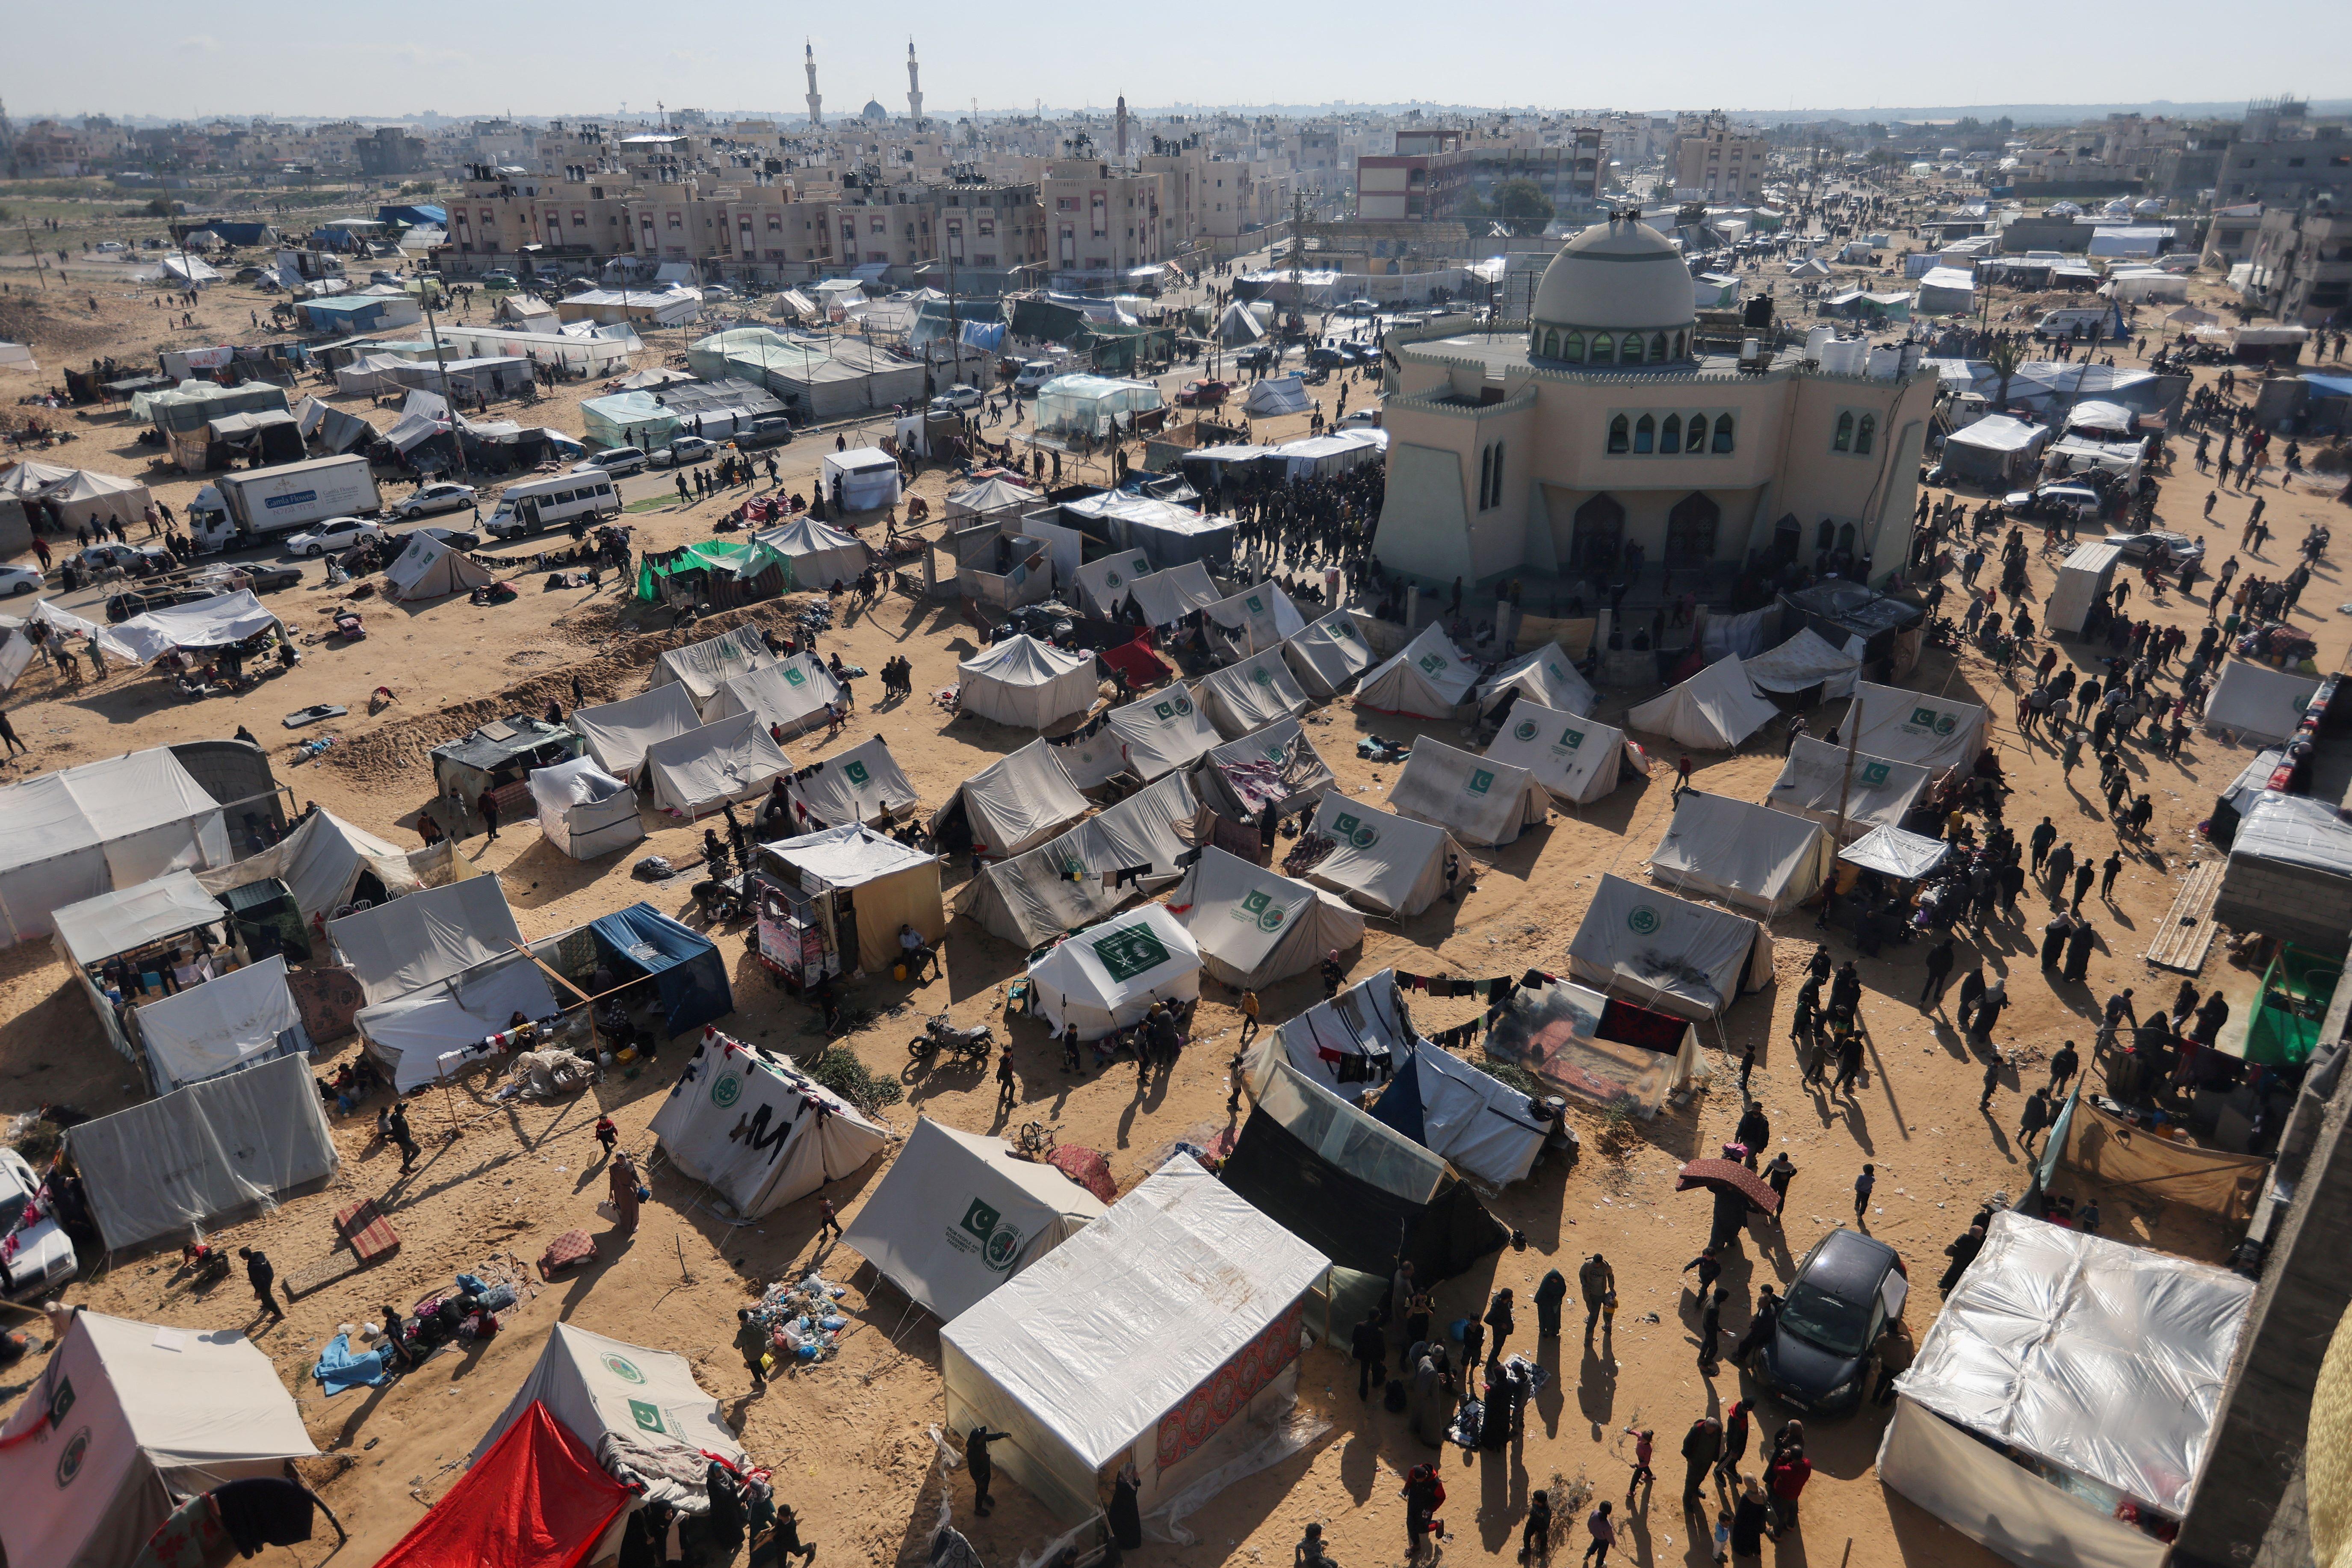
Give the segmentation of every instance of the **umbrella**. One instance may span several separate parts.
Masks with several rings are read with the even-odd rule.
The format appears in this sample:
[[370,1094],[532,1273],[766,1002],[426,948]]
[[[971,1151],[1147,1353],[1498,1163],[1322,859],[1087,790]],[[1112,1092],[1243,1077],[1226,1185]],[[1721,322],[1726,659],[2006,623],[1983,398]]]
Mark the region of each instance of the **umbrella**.
[[1716,1158],[1705,1158],[1685,1163],[1678,1172],[1677,1192],[1699,1188],[1742,1196],[1752,1209],[1769,1215],[1776,1214],[1780,1206],[1780,1197],[1758,1174],[1736,1161]]

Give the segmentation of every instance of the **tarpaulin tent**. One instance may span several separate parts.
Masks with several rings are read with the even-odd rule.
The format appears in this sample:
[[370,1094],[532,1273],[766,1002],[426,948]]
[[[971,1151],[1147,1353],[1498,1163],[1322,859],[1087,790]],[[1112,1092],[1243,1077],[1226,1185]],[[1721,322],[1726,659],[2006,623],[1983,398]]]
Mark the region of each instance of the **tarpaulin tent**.
[[1134,583],[1153,573],[1149,558],[1136,552],[1119,552],[1082,563],[1070,576],[1078,609],[1096,619],[1117,620],[1129,601]]
[[1444,867],[1449,853],[1465,869],[1469,859],[1445,828],[1369,806],[1337,790],[1322,795],[1307,835],[1330,841],[1332,847],[1305,873],[1307,880],[1342,893],[1362,907],[1391,918],[1407,917],[1427,909],[1448,890]]
[[645,837],[635,791],[598,766],[593,757],[583,756],[549,768],[532,770],[528,781],[542,835],[552,848],[577,860],[593,859],[637,843]]
[[707,719],[719,716],[706,708],[722,686],[731,678],[776,664],[776,657],[770,651],[759,627],[746,626],[662,653],[648,679],[649,689],[675,682],[685,686],[698,710]]
[[1194,693],[1220,734],[1233,740],[1283,718],[1301,713],[1308,705],[1308,699],[1292,674],[1279,646],[1218,670],[1195,683]]
[[1177,624],[1193,611],[1216,602],[1222,595],[1201,562],[1193,559],[1160,571],[1131,576],[1126,588],[1146,624],[1158,627]]
[[613,970],[620,984],[642,978],[652,980],[669,1038],[719,1019],[734,1009],[726,961],[709,940],[642,901],[592,921],[587,929],[597,948],[599,960]]
[[1280,585],[1267,580],[1202,607],[1203,632],[1213,653],[1225,660],[1238,659],[1276,648],[1282,642],[1304,630],[1306,622]]
[[[669,1479],[670,1467],[628,1466],[646,1484],[642,1500],[677,1503],[701,1498],[700,1477],[710,1455],[740,1470],[750,1463],[718,1401],[700,1387],[685,1356],[610,1338],[562,1321],[551,1327],[535,1363],[501,1415],[490,1426],[471,1455],[471,1463],[480,1466],[502,1436],[537,1405],[593,1453],[609,1474],[614,1458],[632,1459],[646,1449],[659,1450],[691,1469],[692,1484]],[[615,1455],[615,1442],[625,1444],[630,1452]]]
[[265,879],[284,883],[304,920],[335,916],[361,899],[377,904],[418,889],[457,879],[456,857],[448,842],[407,852],[320,809],[308,814],[277,844],[226,867],[197,873],[197,880],[215,896]]
[[855,966],[874,973],[886,973],[904,956],[899,944],[900,927],[910,925],[926,943],[936,943],[945,932],[947,921],[940,888],[939,858],[854,823],[761,846],[759,854],[782,868],[804,890],[828,889],[853,894],[857,945]]
[[391,598],[403,603],[438,598],[487,586],[493,581],[490,573],[472,557],[455,550],[429,533],[421,531],[410,534],[406,548],[385,570]]
[[1496,847],[1515,842],[1527,828],[1544,825],[1549,818],[1549,791],[1528,770],[1481,757],[1423,735],[1414,742],[1412,751],[1391,789],[1388,805],[1392,811],[1444,826],[1459,839],[1472,845]]
[[1818,891],[1829,872],[1833,850],[1828,835],[1820,826],[1803,817],[1692,788],[1682,792],[1666,831],[1651,856],[1650,869],[1653,879],[1686,894],[1717,900],[1773,916],[1783,914]]
[[645,753],[646,785],[652,805],[693,821],[705,812],[719,811],[725,803],[744,801],[765,792],[772,779],[792,771],[792,763],[756,715],[745,713],[720,719],[672,739],[654,742]]
[[1056,1035],[1075,1025],[1082,1040],[1095,1039],[1139,1021],[1155,1001],[1181,1001],[1198,997],[1202,956],[1192,939],[1165,905],[1149,902],[1138,910],[1110,918],[1075,934],[1028,963],[1026,972],[1037,995],[1037,1010]]
[[2123,559],[2121,547],[2100,541],[2079,545],[2072,551],[2062,564],[2045,606],[2043,622],[2052,634],[2081,636],[2094,606],[2105,604],[2110,596],[2112,575]]
[[1228,347],[1240,346],[1257,342],[1265,335],[1265,329],[1247,303],[1236,300],[1228,304],[1219,317],[1215,329],[1221,343]]
[[689,686],[673,682],[656,685],[636,695],[613,703],[572,710],[569,726],[581,736],[590,755],[611,775],[634,782],[640,773],[646,748],[658,742],[680,736],[701,725]]
[[787,738],[828,721],[832,704],[844,699],[843,688],[825,662],[805,649],[772,664],[730,677],[699,708],[706,718],[713,721],[745,714],[752,715],[773,734],[779,728]]
[[2225,731],[2244,742],[2276,742],[2295,735],[2305,708],[2320,685],[2319,681],[2244,659],[2226,661],[2205,705],[2203,721],[2209,731]]
[[1041,730],[1089,711],[1102,684],[1092,652],[1068,652],[1022,633],[995,643],[958,665],[961,679],[958,710],[1016,728]]
[[58,509],[63,527],[71,529],[85,525],[97,526],[113,520],[128,527],[141,521],[151,500],[147,487],[134,479],[94,470],[69,469],[63,478],[35,491],[40,500]]
[[1424,1147],[1473,1177],[1497,1186],[1526,1177],[1541,1153],[1550,1127],[1532,1115],[1528,1093],[1514,1089],[1449,1053],[1423,1042],[1404,1061],[1371,1109],[1373,1118]]
[[581,402],[582,430],[588,442],[597,449],[631,446],[647,449],[665,444],[684,430],[684,420],[650,391],[629,389]]
[[1780,773],[1768,792],[1764,803],[1774,809],[1801,816],[1836,832],[1842,798],[1846,822],[1839,841],[1848,844],[1878,827],[1899,827],[1931,783],[1927,769],[1916,764],[1853,752],[1850,777],[1847,749],[1808,736],[1799,736],[1793,742]]
[[970,881],[962,912],[994,935],[1029,949],[1103,919],[1145,889],[1179,874],[1196,806],[1190,786],[1181,773],[1171,773],[1035,848],[989,866]]
[[1254,418],[1266,418],[1309,413],[1311,405],[1302,376],[1295,373],[1287,375],[1267,377],[1253,384],[1244,400],[1242,412]]
[[12,1568],[98,1568],[135,1563],[182,1499],[236,1479],[285,1476],[287,1461],[319,1454],[269,1358],[237,1332],[159,1326],[110,1316],[78,1306],[41,1373],[0,1431],[0,1546]]
[[280,626],[279,617],[261,604],[251,590],[241,590],[209,599],[143,612],[100,632],[99,639],[107,654],[136,664],[148,664],[176,648],[210,649],[243,642]]
[[1742,660],[1735,654],[1709,665],[1684,682],[1628,711],[1625,727],[1664,735],[1694,750],[1731,750],[1779,715],[1777,708],[1757,693],[1746,674]]
[[940,1333],[947,1427],[960,1432],[982,1424],[1010,1436],[992,1455],[997,1466],[1057,1516],[1074,1521],[1097,1513],[1098,1481],[1131,1461],[1139,1475],[1139,1507],[1150,1510],[1259,1437],[1262,1422],[1295,1394],[1307,1292],[1325,1279],[1330,1263],[1181,1152],[1061,1247],[947,1325]]
[[1515,1066],[1548,1087],[1606,1108],[1654,1117],[1676,1088],[1707,1075],[1695,1029],[1684,1018],[1606,995],[1574,983],[1531,972],[1491,1015],[1483,1049],[1488,1059]]
[[[1224,563],[1231,557],[1237,524],[1231,517],[1210,518],[1192,508],[1143,495],[1112,490],[1060,503],[1066,519],[1075,525],[1097,524],[1087,531],[1108,538],[1118,550],[1139,552],[1162,571],[1191,563]],[[1213,588],[1210,598],[1222,596]]]
[[394,997],[360,1008],[352,1021],[369,1055],[387,1070],[396,1089],[404,1095],[484,1059],[483,1041],[510,1027],[516,1013],[535,1021],[561,1013],[562,1005],[545,973],[527,954],[511,952],[505,956],[488,959]]
[[1838,859],[1902,880],[1915,880],[1929,876],[1947,857],[1951,847],[1947,841],[1888,826],[1878,826],[1839,850]]
[[394,999],[513,952],[522,939],[499,878],[475,878],[425,890],[328,922],[326,934],[372,1004]]
[[1087,813],[1089,805],[1070,781],[1055,755],[1055,750],[1040,738],[962,782],[955,795],[932,816],[930,830],[945,843],[970,843],[994,858],[1010,858],[1037,846]]
[[287,984],[287,963],[283,955],[275,955],[138,1007],[135,1019],[159,1092],[166,1092],[280,1056],[308,1057],[313,1047]]
[[1351,612],[1344,609],[1332,612],[1314,621],[1284,644],[1284,651],[1302,689],[1318,700],[1335,697],[1375,662]]
[[[2039,1568],[2161,1568],[2172,1547],[2152,1530],[2177,1523],[2189,1510],[2209,1450],[2256,1283],[2230,1271],[2001,1210],[1995,1213],[1981,1250],[1946,1299],[1908,1370],[1897,1376],[1895,1411],[1880,1441],[1876,1466],[1885,1485],[2010,1562]],[[2118,1517],[2119,1501],[2129,1500],[2137,1521]]]
[[[670,551],[648,551],[639,557],[634,594],[640,601],[681,605],[704,605],[721,611],[760,602],[791,591],[794,586],[792,563],[784,555],[755,540],[712,539],[692,542]],[[738,629],[757,637],[757,630],[746,627]]]
[[226,911],[193,873],[175,870],[144,882],[58,908],[53,913],[52,946],[71,966],[92,967],[117,954],[219,923]]
[[1355,696],[1356,704],[1374,711],[1442,720],[1464,718],[1475,684],[1475,666],[1460,653],[1436,623],[1423,628],[1402,650],[1364,676]]
[[878,1155],[890,1139],[889,1131],[789,1063],[710,1030],[649,1125],[668,1158],[686,1176],[707,1183],[740,1218],[755,1219],[856,1173]]
[[835,827],[855,824],[881,826],[910,815],[919,797],[891,752],[886,739],[877,734],[858,745],[799,770],[787,784],[788,794],[796,807],[795,817],[814,827]]
[[822,481],[829,502],[837,501],[845,510],[852,511],[875,510],[898,504],[903,494],[898,459],[877,447],[861,447],[824,454],[821,466]]
[[1500,666],[1477,689],[1476,700],[1481,712],[1492,713],[1511,693],[1517,693],[1512,712],[1527,702],[1577,715],[1590,714],[1598,704],[1599,695],[1557,644],[1547,644]]
[[1017,1157],[1003,1140],[954,1131],[921,1116],[876,1188],[852,1218],[841,1240],[911,1300],[945,1321],[954,1319],[1074,1237],[1106,1212],[1105,1204],[1052,1165]]
[[1169,897],[1168,905],[1192,937],[1211,976],[1236,989],[1255,990],[1316,968],[1330,951],[1345,951],[1361,945],[1364,917],[1335,895],[1251,863],[1209,845]]
[[1946,470],[1957,478],[1988,485],[2012,483],[2028,476],[2040,448],[2050,438],[2050,428],[2005,415],[1994,413],[1947,436],[1942,451]]
[[1486,759],[1527,770],[1555,796],[1573,804],[1588,804],[1615,790],[1626,764],[1645,777],[1648,772],[1647,755],[1619,730],[1566,711],[1522,700],[1515,705],[1485,753]]
[[131,887],[170,871],[226,865],[232,858],[221,808],[167,748],[157,747],[0,786],[0,916],[11,942],[48,931],[53,910],[115,889]]
[[791,585],[797,589],[821,590],[855,581],[872,562],[871,552],[862,541],[803,512],[775,528],[753,532],[751,539],[783,556],[791,565]]
[[376,1568],[451,1568],[495,1563],[502,1568],[577,1568],[590,1560],[605,1533],[628,1510],[635,1494],[598,1466],[593,1451],[534,1400],[378,1564]]
[[1844,724],[1860,723],[1858,751],[1874,757],[1916,763],[1937,774],[1949,768],[1971,766],[1983,747],[1988,725],[1987,710],[1966,701],[1863,681],[1858,683],[1854,704],[1849,707]]
[[1336,782],[1335,775],[1316,751],[1297,718],[1285,718],[1208,752],[1194,774],[1199,799],[1227,816],[1255,822],[1269,805],[1282,816],[1311,808]]
[[1147,783],[1172,772],[1185,771],[1221,742],[1219,735],[1190,689],[1178,682],[1105,715],[1107,729],[1122,745],[1127,770]]
[[332,1174],[340,1164],[308,1065],[299,1056],[282,1056],[196,1083],[69,1130],[66,1139],[106,1247],[115,1251],[211,1223],[216,1216],[274,1207],[278,1194]]
[[1850,697],[1863,662],[1858,648],[1842,648],[1832,645],[1809,626],[1778,646],[1743,660],[1743,668],[1753,686],[1761,692],[1794,695],[1819,689],[1816,700]]
[[2249,1223],[2268,1183],[2273,1163],[2263,1156],[2202,1147],[2162,1136],[2080,1098],[2065,1111],[2056,1168],[2107,1188],[2129,1190],[2134,1203],[2175,1205],[2208,1215],[2234,1229]]
[[1040,492],[1000,475],[977,481],[960,489],[950,490],[946,498],[945,515],[950,520],[988,515],[1020,509],[1042,506],[1045,499]]
[[1622,991],[1648,1006],[1685,1018],[1703,1019],[1719,1016],[1744,992],[1759,989],[1772,979],[1772,938],[1769,928],[1753,919],[1685,900],[1604,873],[1569,950],[1572,973],[1600,987]]

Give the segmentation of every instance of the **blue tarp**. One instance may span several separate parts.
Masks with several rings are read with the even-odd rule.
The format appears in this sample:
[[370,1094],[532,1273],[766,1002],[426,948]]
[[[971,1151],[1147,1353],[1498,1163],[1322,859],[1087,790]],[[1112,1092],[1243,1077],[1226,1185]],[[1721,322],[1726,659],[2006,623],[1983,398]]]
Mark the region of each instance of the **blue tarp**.
[[357,1386],[379,1386],[389,1380],[381,1351],[355,1354],[351,1348],[348,1334],[337,1334],[324,1349],[311,1373],[330,1397]]
[[992,352],[1002,347],[1007,326],[1001,321],[964,321],[960,324],[961,340],[963,344]]
[[721,1017],[734,1009],[725,963],[715,944],[643,901],[592,922],[590,930],[605,962],[621,961],[655,978],[671,1038]]
[[2352,396],[2352,376],[2307,373],[2302,377],[2312,389],[2312,395],[2326,398]]
[[1408,1058],[1403,1067],[1398,1070],[1370,1112],[1372,1118],[1415,1143],[1426,1147],[1422,1100],[1418,1087],[1417,1058]]
[[439,205],[420,204],[379,206],[377,216],[380,222],[444,228],[448,226],[446,209]]

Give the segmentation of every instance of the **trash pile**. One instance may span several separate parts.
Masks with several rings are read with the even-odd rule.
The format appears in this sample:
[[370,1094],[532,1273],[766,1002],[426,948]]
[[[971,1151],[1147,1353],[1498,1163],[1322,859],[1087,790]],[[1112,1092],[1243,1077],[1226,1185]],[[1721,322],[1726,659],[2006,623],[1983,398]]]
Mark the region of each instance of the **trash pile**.
[[846,1292],[846,1287],[832,1284],[814,1269],[796,1283],[777,1281],[751,1310],[752,1320],[767,1330],[778,1361],[792,1360],[806,1364],[831,1359],[837,1352],[838,1337],[851,1324],[834,1306]]

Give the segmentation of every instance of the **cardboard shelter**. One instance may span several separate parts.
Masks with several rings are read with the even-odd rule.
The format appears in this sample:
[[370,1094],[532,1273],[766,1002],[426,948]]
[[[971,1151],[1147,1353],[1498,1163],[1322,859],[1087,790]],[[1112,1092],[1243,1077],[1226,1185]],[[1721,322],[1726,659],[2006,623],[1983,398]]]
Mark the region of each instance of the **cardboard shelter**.
[[1168,906],[1191,935],[1211,976],[1236,989],[1256,990],[1318,967],[1328,952],[1360,947],[1363,937],[1363,916],[1336,896],[1207,846],[1169,897]]
[[1336,782],[1336,777],[1314,748],[1297,717],[1285,717],[1250,733],[1213,748],[1201,761],[1193,775],[1201,801],[1235,820],[1255,822],[1269,805],[1284,817],[1311,808]]
[[1194,683],[1194,695],[1222,736],[1231,741],[1279,720],[1303,712],[1309,703],[1278,646],[1224,668]]
[[795,808],[795,816],[814,828],[856,824],[880,826],[911,815],[919,798],[884,739],[878,733],[853,748],[825,757],[798,771],[787,784],[787,793]]
[[1220,735],[1191,689],[1181,683],[1173,683],[1134,702],[1108,710],[1105,727],[1119,742],[1125,770],[1147,784],[1173,772],[1190,772],[1192,764],[1220,743]]
[[1087,814],[1090,805],[1073,784],[1052,747],[1040,738],[965,780],[953,795],[934,813],[929,826],[944,849],[971,845],[986,855],[1003,859],[1033,848]]
[[528,779],[541,834],[552,847],[573,859],[589,860],[628,847],[645,838],[635,792],[623,781],[604,772],[592,757],[583,756],[550,768],[533,770]]
[[1768,791],[1764,804],[1773,809],[1801,816],[1837,834],[1841,799],[1844,805],[1844,826],[1839,842],[1849,844],[1881,827],[1898,828],[1928,789],[1932,777],[1925,766],[1855,752],[1849,777],[1847,750],[1808,735],[1795,739],[1780,775]]
[[[987,866],[968,883],[961,911],[992,934],[1027,950],[1097,921],[1151,887],[1162,885],[1181,873],[1180,859],[1188,852],[1196,805],[1184,776],[1172,773],[1034,849]],[[1125,880],[1120,875],[1140,868],[1142,874]]]
[[1374,808],[1336,790],[1322,795],[1307,832],[1331,841],[1332,848],[1306,871],[1306,880],[1339,892],[1374,913],[1395,919],[1423,912],[1448,891],[1444,867],[1450,852],[1465,876],[1471,861],[1444,826]]
[[1708,665],[1688,679],[1628,711],[1626,728],[1664,735],[1679,745],[1694,750],[1730,751],[1780,715],[1773,704],[1757,693],[1738,656],[1732,655]]
[[1142,1020],[1154,1002],[1178,1002],[1197,998],[1202,956],[1192,937],[1164,904],[1149,903],[1076,932],[1030,962],[1025,970],[1036,994],[1035,1007],[1056,1036],[1074,1025],[1082,1041],[1097,1039]]
[[1970,768],[1984,747],[1989,721],[1985,709],[1964,701],[1861,681],[1843,724],[1860,724],[1858,751],[1874,757],[1918,764],[1934,775],[1951,768]]
[[1149,1511],[1252,1443],[1295,1392],[1307,1293],[1326,1277],[1329,1261],[1180,1153],[1073,1238],[945,1327],[940,1335],[948,1428],[960,1432],[980,1424],[1011,1434],[992,1454],[997,1467],[1058,1517],[1074,1521],[1097,1511],[1097,1484],[1131,1460],[1140,1476],[1139,1507]]
[[1309,624],[1284,644],[1284,651],[1301,687],[1315,700],[1326,700],[1335,698],[1375,662],[1352,611],[1343,609],[1331,612]]
[[405,549],[384,569],[391,599],[400,602],[414,602],[439,598],[487,586],[493,581],[490,573],[471,556],[457,551],[427,532],[419,531],[410,533]]
[[1695,1020],[1719,1016],[1743,993],[1759,989],[1772,979],[1772,938],[1769,929],[1753,919],[1691,901],[1604,873],[1569,950],[1572,973],[1600,988],[1621,991],[1651,1008]]
[[1476,667],[1461,654],[1436,623],[1423,627],[1401,651],[1363,676],[1354,699],[1357,705],[1376,712],[1443,720],[1464,718],[1476,683]]
[[710,1028],[649,1125],[669,1160],[683,1174],[709,1184],[738,1217],[753,1220],[860,1171],[882,1152],[892,1136],[887,1129],[792,1065]]
[[690,688],[680,682],[665,682],[618,702],[572,710],[569,719],[570,727],[582,737],[588,753],[610,775],[634,783],[639,780],[646,751],[655,743],[687,733],[701,725]]
[[1108,1210],[1099,1199],[1052,1165],[1016,1157],[1004,1140],[955,1131],[926,1117],[919,1118],[889,1168],[850,1221],[842,1240],[905,1296],[945,1321],[951,1321],[1057,1248]]
[[729,679],[777,663],[758,626],[745,626],[664,652],[656,660],[648,679],[649,689],[674,683],[684,686],[697,710],[706,721],[719,715],[707,706]]
[[1627,765],[1646,778],[1650,768],[1646,754],[1620,730],[1524,698],[1516,703],[1484,754],[1488,760],[1526,770],[1557,798],[1576,805],[1591,804],[1615,790]]
[[644,756],[645,784],[651,805],[691,822],[730,803],[746,801],[765,793],[773,780],[793,771],[790,760],[756,715],[745,713],[719,719],[677,737],[653,743]]
[[1818,825],[1801,817],[1693,788],[1682,792],[1666,831],[1650,858],[1652,879],[1682,893],[1714,899],[1777,918],[1818,892],[1829,874],[1833,852],[1829,835]]
[[1549,792],[1528,770],[1477,756],[1423,735],[1416,740],[1410,757],[1391,786],[1388,803],[1392,811],[1439,825],[1467,844],[1496,847],[1514,842],[1528,828],[1544,825],[1549,817]]
[[1559,646],[1548,643],[1500,666],[1478,686],[1476,700],[1481,711],[1491,713],[1511,694],[1517,692],[1512,712],[1528,703],[1580,716],[1591,713],[1598,704],[1600,697]]
[[992,645],[960,664],[959,710],[1017,728],[1039,731],[1089,713],[1102,681],[1092,652],[1070,652],[1025,635],[1016,635]]
[[167,748],[157,747],[0,785],[0,925],[11,942],[50,931],[54,910],[118,889],[131,888],[169,872],[225,866],[233,858],[221,808]]
[[774,736],[779,730],[786,739],[828,721],[831,705],[843,697],[842,686],[826,664],[810,652],[803,651],[773,663],[728,678],[700,708],[711,721],[747,714],[754,717]]

